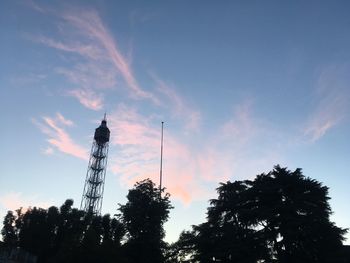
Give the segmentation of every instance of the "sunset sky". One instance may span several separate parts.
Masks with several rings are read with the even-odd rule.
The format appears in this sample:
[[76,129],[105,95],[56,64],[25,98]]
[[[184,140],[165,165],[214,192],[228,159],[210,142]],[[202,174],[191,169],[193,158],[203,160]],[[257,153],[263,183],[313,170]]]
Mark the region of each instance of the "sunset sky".
[[94,130],[98,126],[106,111],[111,135],[103,208],[103,213],[117,214],[118,203],[125,204],[127,192],[136,181],[149,178],[158,184],[159,172],[161,122],[164,121],[164,185],[170,194],[174,208],[166,225],[167,241],[175,241],[181,231],[204,221],[209,199],[217,197],[215,190],[222,181],[252,179],[258,174],[270,171],[276,163],[291,169],[302,168],[305,175],[320,181],[330,188],[332,219],[339,227],[350,227],[350,176],[349,172],[350,154],[350,1],[344,1],[137,1],[35,1],[0,1],[0,108],[1,136],[0,217],[4,216],[7,210],[21,207],[61,205],[66,198],[73,198],[77,208],[80,204]]

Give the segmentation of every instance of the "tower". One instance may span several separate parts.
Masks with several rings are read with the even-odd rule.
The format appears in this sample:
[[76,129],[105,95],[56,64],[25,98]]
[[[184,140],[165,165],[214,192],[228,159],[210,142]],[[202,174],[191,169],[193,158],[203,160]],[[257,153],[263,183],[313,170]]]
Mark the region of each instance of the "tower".
[[108,148],[110,136],[110,131],[107,126],[106,115],[105,114],[100,126],[97,128],[95,130],[94,138],[91,150],[89,161],[83,193],[81,202],[80,209],[88,213],[97,214],[101,213],[102,204],[104,188],[104,184],[107,164]]

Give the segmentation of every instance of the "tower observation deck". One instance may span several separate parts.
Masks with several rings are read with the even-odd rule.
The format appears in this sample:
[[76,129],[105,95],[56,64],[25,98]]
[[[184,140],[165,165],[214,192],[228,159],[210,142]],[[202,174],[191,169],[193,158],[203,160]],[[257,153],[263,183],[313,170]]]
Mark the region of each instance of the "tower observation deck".
[[84,187],[80,208],[86,212],[98,215],[101,214],[102,203],[103,199],[104,186],[106,171],[107,164],[108,150],[110,135],[110,131],[107,126],[106,115],[102,121],[100,126],[96,128],[92,145],[86,177]]

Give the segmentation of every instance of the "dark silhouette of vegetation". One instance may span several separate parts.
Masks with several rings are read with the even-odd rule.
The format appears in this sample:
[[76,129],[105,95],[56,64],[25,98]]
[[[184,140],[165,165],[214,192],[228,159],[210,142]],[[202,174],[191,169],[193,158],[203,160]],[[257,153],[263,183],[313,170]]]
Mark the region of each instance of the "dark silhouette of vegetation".
[[102,216],[92,216],[72,207],[73,201],[68,199],[59,209],[53,206],[46,210],[34,207],[29,209],[23,214],[22,209],[16,210],[16,215],[10,210],[5,217],[2,232],[4,243],[8,246],[14,247],[18,246],[31,253],[38,256],[38,262],[115,262],[115,259],[121,254],[120,247],[125,231],[122,223],[115,218],[110,218],[109,214]]
[[299,168],[294,171],[276,166],[270,173],[258,175],[254,180],[239,181],[222,183],[217,189],[218,197],[211,200],[207,212],[207,218],[204,223],[193,226],[190,231],[184,231],[177,242],[170,245],[163,241],[165,234],[163,227],[169,216],[171,206],[169,195],[164,193],[149,179],[136,183],[128,193],[126,205],[119,205],[118,214],[112,217],[108,214],[101,216],[88,214],[73,207],[73,201],[69,199],[59,208],[53,206],[48,209],[31,208],[26,211],[19,209],[14,212],[9,211],[4,219],[1,233],[3,237],[3,247],[18,247],[38,257],[38,262],[87,262],[156,263],[232,262],[247,263],[277,262],[282,263],[344,263],[350,261],[345,259],[349,253],[348,247],[341,245],[347,230],[338,227],[330,221],[331,209],[329,203],[328,188],[317,181],[304,176]]
[[170,206],[169,193],[160,198],[160,190],[148,179],[136,184],[134,188],[129,191],[128,202],[124,205],[120,205],[120,213],[113,218],[108,214],[101,216],[97,216],[86,213],[73,207],[73,200],[68,199],[59,209],[53,206],[46,210],[36,207],[28,209],[25,213],[20,209],[14,212],[9,211],[5,217],[3,223],[2,234],[5,246],[12,247],[20,247],[38,257],[38,262],[133,262],[164,262],[163,251],[166,247],[163,240],[164,234],[163,224],[168,220]]
[[169,212],[172,207],[169,198],[169,193],[161,197],[161,190],[150,180],[148,179],[135,184],[134,189],[130,190],[127,196],[128,202],[124,205],[120,205],[119,211],[121,212],[119,216],[126,229],[128,238],[125,246],[128,257],[132,262],[139,263],[159,263],[164,262],[163,252],[166,248],[166,245],[163,239],[165,235],[163,227],[164,223],[169,219]]
[[299,168],[293,172],[277,166],[267,174],[258,175],[254,181],[240,181],[223,183],[217,188],[218,198],[211,200],[207,213],[207,222],[193,227],[191,231],[183,232],[178,242],[173,245],[173,249],[178,258],[187,258],[187,262],[247,262],[314,263],[330,262],[342,245],[343,237],[347,230],[335,226],[329,219],[331,211],[328,201],[328,188],[315,180],[305,177]]

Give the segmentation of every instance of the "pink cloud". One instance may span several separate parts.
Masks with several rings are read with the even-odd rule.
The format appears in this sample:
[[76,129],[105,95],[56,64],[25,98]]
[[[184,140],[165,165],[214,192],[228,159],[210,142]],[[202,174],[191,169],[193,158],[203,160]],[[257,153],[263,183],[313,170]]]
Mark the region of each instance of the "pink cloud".
[[58,121],[65,126],[72,126],[74,125],[73,121],[70,120],[65,118],[62,114],[58,112],[56,115]]
[[[262,156],[253,156],[246,148],[251,150],[256,141],[265,131],[259,127],[259,123],[251,115],[251,110],[249,104],[243,104],[234,111],[232,118],[220,126],[215,133],[204,139],[204,141],[193,138],[189,141],[181,134],[173,134],[165,125],[164,140],[163,181],[164,185],[174,198],[181,200],[185,205],[193,201],[207,199],[214,193],[213,189],[208,189],[208,183],[218,183],[242,174],[248,164],[257,169],[268,166],[272,167],[280,158],[272,159],[266,157],[271,155],[268,151],[272,149],[261,150]],[[137,181],[150,177],[154,182],[159,183],[160,139],[160,121],[156,118],[143,116],[133,109],[121,104],[116,111],[111,113],[108,118],[108,124],[111,130],[112,145],[116,148],[118,153],[111,157],[111,166],[112,172],[119,175],[122,183],[128,187]],[[249,175],[254,177],[255,173]],[[254,171],[253,167],[249,171]]]
[[108,65],[103,63],[95,63],[90,61],[90,62],[76,64],[74,67],[68,69],[66,68],[56,68],[56,72],[64,76],[68,79],[74,84],[78,86],[86,89],[95,90],[103,90],[112,88],[116,85],[117,81],[117,75],[115,71]]
[[32,0],[29,0],[22,2],[34,10],[40,13],[45,13],[43,14],[47,13],[47,9],[46,9],[43,7],[39,5],[35,2]]
[[0,203],[1,205],[4,209],[13,211],[20,208],[21,207],[25,210],[30,207],[34,207],[34,206],[43,208],[47,208],[51,205],[46,201],[41,201],[40,199],[39,201],[37,196],[26,196],[24,197],[22,193],[16,192],[13,192],[0,196]]
[[349,74],[350,70],[349,66],[336,66],[334,65],[323,69],[320,73],[317,84],[315,97],[317,102],[314,110],[310,115],[305,125],[304,126],[303,133],[312,143],[320,139],[330,130],[340,123],[345,117],[349,115],[349,102],[350,98],[349,85],[350,81]]
[[79,42],[71,43],[70,44],[54,40],[55,39],[48,38],[44,36],[37,36],[34,40],[47,46],[53,48],[66,52],[77,53],[82,56],[85,57],[96,60],[102,58],[101,49],[96,46],[92,44],[84,44]]
[[310,138],[311,142],[315,142],[321,138],[332,128],[340,121],[340,118],[335,116],[327,116],[327,117],[320,115],[315,115],[317,116],[313,116],[312,120],[308,123],[306,129],[305,127],[304,133],[306,136]]
[[[154,121],[150,118],[146,118],[138,114],[136,111],[125,106],[120,106],[117,111],[113,113],[108,117],[108,121],[112,136],[112,144],[118,147],[118,155],[112,157],[111,166],[114,173],[121,175],[121,179],[123,183],[129,186],[139,180],[150,178],[155,182],[159,182],[160,137],[160,126],[155,128]],[[187,145],[183,144],[180,140],[165,130],[164,135],[166,139],[164,146],[164,183],[168,190],[174,197],[187,202],[196,197],[192,194],[195,190],[190,188],[195,186],[194,181],[194,168],[191,159],[191,153]]]
[[68,96],[69,95],[78,99],[80,103],[86,107],[86,108],[97,111],[103,108],[103,98],[101,95],[97,94],[93,91],[89,89],[76,89],[68,92]]
[[[69,92],[79,99],[82,104],[90,109],[98,110],[102,107],[96,107],[96,104],[89,103],[87,100],[89,96],[85,93],[94,92],[98,89],[112,88],[116,87],[117,79],[122,79],[126,84],[127,89],[131,97],[135,99],[145,99],[150,101],[154,104],[159,105],[159,99],[152,93],[143,89],[139,84],[133,73],[128,61],[121,52],[116,42],[108,31],[106,27],[102,22],[97,12],[93,10],[88,11],[80,9],[78,13],[65,12],[58,17],[65,22],[60,24],[59,32],[62,34],[61,40],[52,39],[45,36],[32,37],[31,39],[52,48],[65,52],[79,56],[75,57],[70,56],[68,59],[72,62],[71,66],[57,68],[56,72],[64,76],[77,87]],[[102,94],[99,94],[99,102],[101,103],[103,99]]]
[[155,82],[157,86],[158,91],[166,98],[164,98],[167,102],[162,106],[168,107],[168,108],[174,116],[183,119],[185,123],[185,127],[184,128],[188,131],[197,131],[199,128],[201,119],[201,115],[199,111],[194,109],[189,106],[187,102],[176,92],[175,88],[170,85],[166,83],[153,73],[151,73],[151,76]]
[[120,72],[128,86],[132,96],[136,98],[146,99],[150,99],[154,104],[159,104],[158,100],[153,94],[142,89],[139,85],[128,63],[119,49],[115,41],[110,34],[107,29],[103,24],[98,14],[94,11],[84,11],[78,16],[75,14],[71,14],[67,13],[63,15],[64,19],[77,29],[78,29],[79,33],[95,41],[98,46],[103,48],[104,53],[104,57],[109,59],[112,63],[112,64],[118,72]]
[[44,151],[43,149],[43,153],[47,155],[51,155],[54,154],[54,149],[51,147],[47,147]]
[[34,121],[34,123],[38,125],[42,132],[48,136],[47,140],[50,145],[54,147],[58,150],[62,152],[84,160],[88,160],[88,151],[84,148],[73,141],[70,136],[65,130],[64,128],[60,127],[60,125],[65,126],[69,126],[73,123],[69,120],[65,119],[62,115],[58,113],[55,118],[43,117],[43,122]]

